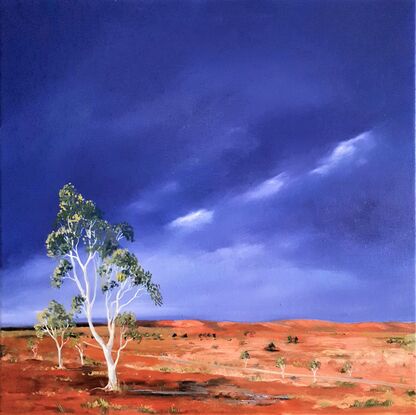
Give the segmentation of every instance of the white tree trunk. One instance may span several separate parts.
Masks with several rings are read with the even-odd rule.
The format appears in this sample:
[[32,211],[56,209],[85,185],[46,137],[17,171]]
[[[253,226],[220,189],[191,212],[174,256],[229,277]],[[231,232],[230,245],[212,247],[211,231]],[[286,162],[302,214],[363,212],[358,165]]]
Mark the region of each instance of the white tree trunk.
[[285,369],[283,366],[281,369],[281,376],[283,380],[285,377]]
[[81,365],[84,366],[84,358],[83,351],[80,349],[78,349],[78,353],[79,351]]
[[107,368],[108,378],[108,382],[105,389],[109,391],[115,391],[119,389],[118,380],[117,378],[116,367],[117,366],[112,356],[112,349],[114,338],[114,332],[110,332],[110,338],[107,346],[101,336],[97,332],[93,324],[90,310],[86,309],[88,310],[86,313],[87,319],[91,333],[97,342],[101,347],[103,351],[106,362]]
[[58,368],[63,368],[62,350],[62,347],[58,345],[57,344],[58,358]]
[[108,383],[106,387],[107,391],[108,390],[114,391],[119,389],[119,388],[116,369],[116,363],[115,363],[110,350],[104,347],[103,350],[107,366],[108,379]]
[[313,382],[316,383],[316,376],[317,370],[312,370],[313,374]]

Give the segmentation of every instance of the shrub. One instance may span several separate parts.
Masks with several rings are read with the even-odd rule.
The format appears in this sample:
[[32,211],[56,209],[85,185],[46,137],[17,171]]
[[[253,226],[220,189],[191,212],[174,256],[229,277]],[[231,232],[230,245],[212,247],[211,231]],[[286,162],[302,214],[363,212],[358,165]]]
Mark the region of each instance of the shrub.
[[0,344],[0,357],[4,357],[7,353],[6,346],[4,344]]
[[157,413],[152,407],[144,405],[143,405],[138,408],[138,412],[143,413],[155,414]]
[[278,349],[274,343],[275,342],[270,342],[265,348],[266,351],[270,352],[274,352],[278,351]]
[[67,413],[67,410],[60,404],[58,404],[56,409],[57,413]]
[[354,403],[349,407],[358,408],[381,407],[389,407],[394,403],[390,400],[380,401],[372,398],[365,401],[361,401],[355,400]]
[[173,405],[169,408],[168,412],[171,414],[179,414],[180,412],[180,410]]
[[413,397],[416,396],[416,391],[414,390],[407,390],[406,393],[409,397]]
[[97,408],[100,409],[101,414],[106,414],[108,413],[110,409],[119,410],[121,409],[121,406],[119,405],[112,404],[106,400],[102,398],[98,398],[93,401],[88,402],[84,404],[81,404],[81,407],[89,409],[93,409]]
[[290,343],[298,344],[299,340],[297,336],[290,336],[290,334],[287,338],[287,342]]
[[90,409],[94,408],[98,408],[109,409],[111,405],[110,404],[109,402],[102,398],[99,398],[93,401],[89,402],[88,402],[82,405],[84,407]]
[[88,357],[85,357],[84,360],[85,365],[90,366],[100,366],[101,364],[101,362],[100,362]]
[[336,385],[340,387],[344,387],[351,388],[356,386],[356,384],[352,382],[348,382],[338,381],[337,380]]

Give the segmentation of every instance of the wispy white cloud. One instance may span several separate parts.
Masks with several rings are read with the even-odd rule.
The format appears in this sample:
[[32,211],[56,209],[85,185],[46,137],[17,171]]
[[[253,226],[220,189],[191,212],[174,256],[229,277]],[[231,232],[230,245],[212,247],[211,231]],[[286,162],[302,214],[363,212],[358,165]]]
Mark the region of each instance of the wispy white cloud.
[[177,218],[171,222],[170,221],[169,227],[174,228],[183,228],[192,229],[197,228],[205,224],[211,223],[213,219],[214,213],[215,212],[211,210],[202,209],[195,211],[191,212],[186,215]]
[[287,183],[287,177],[286,173],[282,173],[275,176],[269,179],[268,179],[244,193],[243,198],[246,200],[258,200],[268,198],[272,196],[281,190],[283,186]]
[[317,167],[310,171],[310,174],[325,175],[329,174],[333,170],[348,162],[357,161],[360,163],[365,162],[365,160],[362,153],[369,149],[373,144],[373,140],[371,131],[365,132],[351,139],[340,142],[334,149],[329,156],[326,157],[321,160]]

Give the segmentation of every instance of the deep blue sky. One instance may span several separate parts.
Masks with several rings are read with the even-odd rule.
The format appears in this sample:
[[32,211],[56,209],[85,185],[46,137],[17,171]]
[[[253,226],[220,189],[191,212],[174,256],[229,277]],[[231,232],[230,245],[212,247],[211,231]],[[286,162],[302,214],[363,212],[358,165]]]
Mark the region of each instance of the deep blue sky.
[[414,319],[414,47],[414,9],[411,1],[164,1],[5,1],[2,7],[2,279],[2,324],[32,323],[36,312],[53,297],[69,303],[69,286],[57,291],[49,287],[49,277],[55,263],[45,255],[44,243],[57,211],[57,191],[70,181],[88,198],[93,198],[111,221],[128,220],[136,227],[137,242],[131,247],[162,287],[166,305],[157,310],[147,302],[136,304],[137,318],[198,318],[224,320],[262,320],[286,318],[316,318],[342,321]]

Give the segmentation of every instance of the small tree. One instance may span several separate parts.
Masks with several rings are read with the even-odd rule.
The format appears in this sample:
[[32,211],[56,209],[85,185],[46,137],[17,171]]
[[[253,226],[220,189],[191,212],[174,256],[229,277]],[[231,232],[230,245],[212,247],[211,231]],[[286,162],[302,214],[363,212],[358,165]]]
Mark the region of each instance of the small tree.
[[351,362],[350,361],[346,361],[340,371],[342,373],[346,373],[350,378],[352,375],[352,371],[353,367]]
[[250,355],[248,351],[243,351],[240,356],[240,360],[241,358],[244,362],[244,366],[246,369],[247,365],[248,359],[250,359]]
[[276,364],[275,362],[276,367],[280,368],[281,372],[281,376],[283,380],[285,376],[285,369],[286,363],[284,358],[282,357],[280,357],[276,359]]
[[137,325],[136,318],[134,314],[130,312],[125,312],[118,315],[115,321],[119,334],[118,348],[116,357],[115,361],[115,365],[117,365],[120,359],[121,351],[125,349],[128,343],[132,340],[136,340],[140,342],[142,338],[141,334],[138,333],[137,329]]
[[52,299],[47,308],[42,311],[38,314],[38,324],[35,325],[35,329],[38,337],[41,338],[47,333],[54,341],[57,347],[58,359],[58,367],[63,369],[62,350],[63,346],[68,342],[71,329],[75,324],[73,318],[73,314],[67,312],[63,305]]
[[321,364],[318,360],[314,359],[309,363],[309,367],[313,374],[313,378],[314,384],[316,381],[316,375],[318,371],[321,366]]
[[28,349],[32,352],[33,358],[33,359],[37,359],[38,355],[38,346],[39,342],[38,341],[33,339],[34,338],[29,338],[27,342],[27,345]]
[[80,359],[81,366],[84,366],[84,344],[81,333],[71,333],[69,337],[71,338],[71,346],[73,346],[77,351],[79,355]]
[[[75,188],[72,184],[67,184],[59,191],[59,209],[54,230],[48,236],[46,241],[47,255],[59,261],[52,278],[52,286],[59,288],[68,280],[78,289],[78,294],[73,300],[78,309],[85,315],[90,332],[102,350],[107,366],[108,382],[104,390],[113,391],[119,389],[117,374],[117,364],[120,353],[125,347],[124,339],[116,349],[117,320],[127,307],[145,291],[149,294],[155,305],[162,305],[162,297],[158,285],[152,282],[152,274],[142,268],[134,254],[121,247],[121,240],[133,241],[133,229],[128,223],[111,224],[103,219],[100,211],[91,200],[86,200]],[[93,307],[101,294],[104,301],[107,333],[103,336],[97,332],[94,320],[95,312]]]

